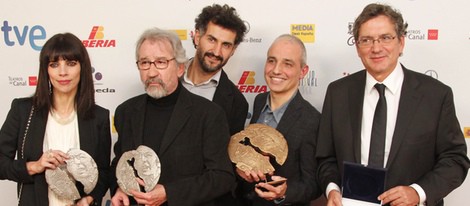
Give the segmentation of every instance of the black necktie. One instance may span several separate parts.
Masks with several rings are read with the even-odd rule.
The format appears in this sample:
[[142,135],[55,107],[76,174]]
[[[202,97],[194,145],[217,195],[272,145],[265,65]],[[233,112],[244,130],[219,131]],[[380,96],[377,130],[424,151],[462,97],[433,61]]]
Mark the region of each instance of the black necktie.
[[377,83],[374,87],[376,88],[379,93],[379,99],[375,110],[372,128],[369,155],[369,160],[368,165],[372,167],[380,168],[384,168],[384,158],[385,142],[386,130],[387,110],[387,106],[385,96],[385,85]]

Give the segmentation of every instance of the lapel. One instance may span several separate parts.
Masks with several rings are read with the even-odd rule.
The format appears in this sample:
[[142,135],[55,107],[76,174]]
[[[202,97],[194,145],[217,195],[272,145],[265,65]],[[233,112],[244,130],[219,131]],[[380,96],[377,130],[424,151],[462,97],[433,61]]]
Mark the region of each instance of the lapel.
[[[287,107],[276,129],[282,134],[287,134],[290,128],[292,128],[296,124],[299,117],[300,117],[302,106],[302,102],[303,98],[299,90],[297,93]],[[253,114],[253,116],[251,120],[250,124],[256,123],[260,115],[262,109],[266,103],[269,93],[270,92],[266,92],[261,94],[256,97]],[[288,136],[284,135],[285,139]]]
[[[25,140],[24,153],[26,160],[38,160],[43,153],[43,146],[47,120],[47,113],[39,112],[35,108],[31,121],[29,130]],[[29,107],[28,114],[29,116],[29,112],[31,107]]]
[[174,108],[173,113],[170,118],[169,123],[166,130],[161,143],[160,150],[158,153],[159,155],[163,155],[168,148],[176,138],[185,125],[191,115],[192,104],[192,100],[190,97],[191,93],[183,87],[181,89],[178,99]]
[[256,96],[253,108],[253,115],[250,121],[250,124],[256,123],[260,115],[261,111],[266,103],[267,99],[267,97],[269,94],[269,92],[264,92],[266,93],[262,93]]
[[417,91],[420,83],[412,72],[408,70],[402,65],[404,73],[404,77],[400,99],[395,129],[393,135],[391,148],[386,167],[388,168],[392,163],[395,158],[402,143],[406,136],[406,133],[408,130],[412,120],[422,98],[422,94]]
[[348,93],[349,111],[350,117],[349,115],[351,125],[353,142],[353,149],[355,161],[360,163],[361,157],[361,126],[363,105],[364,95],[364,91],[366,79],[366,72],[367,71],[363,70],[354,75],[352,83],[348,85]]
[[222,70],[218,86],[217,87],[212,101],[214,102],[223,108],[226,114],[229,114],[232,107],[232,104],[234,96],[231,89],[230,85],[230,81],[228,78],[227,74]]
[[[293,127],[297,122],[297,121],[301,114],[302,105],[302,101],[303,99],[300,93],[300,91],[297,91],[297,93],[287,107],[276,129],[282,134],[288,134],[289,129]],[[285,138],[290,135],[284,135]]]
[[[139,99],[134,106],[132,113],[127,115],[131,116],[131,126],[132,132],[131,130],[132,139],[134,140],[134,144],[132,148],[138,148],[136,147],[143,144],[144,119],[145,121],[145,110],[148,96],[147,94],[143,94]],[[125,125],[128,122],[124,122]]]
[[[79,137],[80,145],[80,149],[87,152],[88,153],[93,156],[94,155],[90,153],[94,151],[93,150],[92,145],[96,145],[95,141],[96,139],[94,135],[95,133],[94,123],[94,119],[83,120],[79,115],[78,117]],[[66,152],[68,151],[63,151]]]

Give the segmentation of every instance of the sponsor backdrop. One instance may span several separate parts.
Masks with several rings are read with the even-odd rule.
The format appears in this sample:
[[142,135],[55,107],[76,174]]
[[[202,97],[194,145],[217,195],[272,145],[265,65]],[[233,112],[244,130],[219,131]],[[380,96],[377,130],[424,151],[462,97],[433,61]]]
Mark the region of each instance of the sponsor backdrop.
[[[203,7],[214,2],[206,0],[187,0],[175,1],[147,0],[135,1],[127,0],[115,1],[107,0],[97,1],[85,0],[81,1],[61,0],[33,1],[18,0],[5,2],[0,7],[0,59],[0,123],[4,121],[12,99],[18,97],[29,96],[34,92],[38,73],[38,56],[44,42],[56,33],[71,32],[78,36],[89,51],[94,69],[94,75],[97,103],[109,109],[113,114],[117,105],[129,98],[143,92],[135,62],[135,42],[140,34],[149,27],[157,27],[176,31],[183,41],[188,57],[194,56],[194,48],[191,41],[195,18]],[[330,82],[362,69],[362,65],[356,53],[352,36],[352,23],[365,5],[373,1],[360,0],[352,1],[333,1],[310,0],[276,1],[268,0],[246,1],[216,1],[220,4],[226,3],[236,8],[250,30],[234,55],[224,69],[232,80],[243,93],[251,104],[257,94],[268,90],[263,77],[263,69],[267,49],[275,37],[286,32],[299,36],[305,43],[308,54],[309,73],[301,83],[300,89],[305,98],[320,111],[327,86]],[[466,137],[470,137],[470,112],[467,80],[470,75],[470,24],[468,24],[470,3],[466,0],[455,0],[451,2],[437,0],[398,0],[387,2],[400,10],[409,24],[404,55],[399,60],[410,69],[427,74],[447,84],[453,88],[457,114]],[[2,205],[16,205],[15,183],[8,181],[0,181]],[[445,198],[448,205],[465,205],[466,200],[465,191],[470,189],[469,179],[463,185]],[[113,131],[114,142],[118,135]]]

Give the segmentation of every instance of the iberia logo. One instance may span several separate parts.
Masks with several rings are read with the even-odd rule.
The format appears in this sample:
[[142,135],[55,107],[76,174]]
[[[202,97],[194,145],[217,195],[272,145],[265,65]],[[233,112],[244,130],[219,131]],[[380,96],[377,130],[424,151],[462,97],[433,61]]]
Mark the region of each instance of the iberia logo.
[[82,41],[84,46],[87,47],[91,48],[100,47],[116,47],[116,40],[112,39],[113,40],[105,39],[104,38],[104,27],[102,26],[93,26],[93,27],[87,40],[84,40]]
[[256,73],[253,71],[244,71],[241,78],[240,79],[237,86],[238,86],[239,91],[243,93],[262,93],[267,91],[267,86],[265,85],[255,85],[255,79],[254,77]]

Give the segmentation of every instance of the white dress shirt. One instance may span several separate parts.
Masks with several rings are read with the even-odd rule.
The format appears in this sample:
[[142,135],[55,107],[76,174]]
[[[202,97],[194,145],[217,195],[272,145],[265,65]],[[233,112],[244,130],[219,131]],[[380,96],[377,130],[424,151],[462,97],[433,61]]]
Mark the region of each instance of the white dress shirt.
[[[396,67],[383,82],[378,82],[373,76],[366,72],[366,82],[364,94],[363,110],[361,124],[361,164],[366,165],[368,164],[369,153],[371,137],[372,124],[376,106],[380,95],[374,86],[377,83],[381,83],[386,86],[385,93],[385,97],[387,104],[387,114],[386,135],[384,159],[384,168],[387,164],[396,123],[400,98],[404,77],[403,68],[402,70],[401,64],[398,63]],[[411,186],[417,191],[420,201],[419,205],[423,205],[426,199],[426,195],[423,189],[418,184],[412,184]],[[332,189],[341,191],[338,185],[331,183],[327,187],[326,191],[327,196]]]

